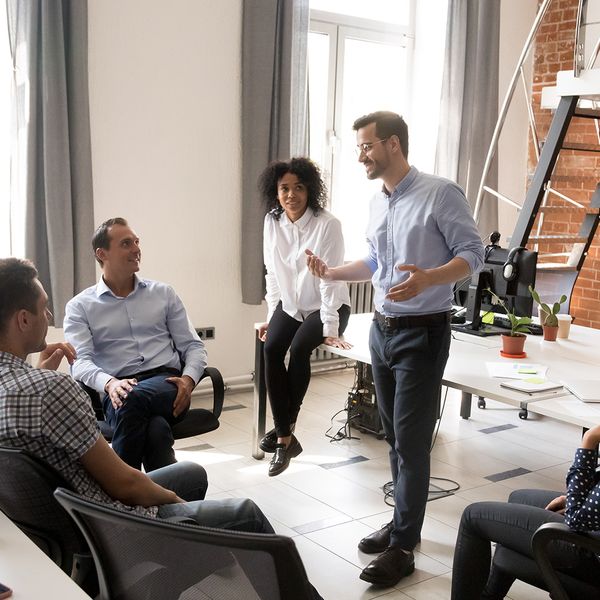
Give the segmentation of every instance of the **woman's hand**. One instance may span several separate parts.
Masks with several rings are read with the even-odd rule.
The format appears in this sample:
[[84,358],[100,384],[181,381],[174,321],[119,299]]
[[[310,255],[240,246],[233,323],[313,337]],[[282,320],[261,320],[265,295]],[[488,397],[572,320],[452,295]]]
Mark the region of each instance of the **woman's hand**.
[[325,337],[323,343],[326,345],[334,347],[348,350],[352,348],[351,344],[338,337],[333,337]]
[[260,325],[257,331],[258,338],[263,342],[267,341],[266,340],[268,326],[268,322],[265,322]]
[[545,508],[550,511],[555,512],[559,514],[564,514],[566,506],[566,495],[561,495],[551,501]]

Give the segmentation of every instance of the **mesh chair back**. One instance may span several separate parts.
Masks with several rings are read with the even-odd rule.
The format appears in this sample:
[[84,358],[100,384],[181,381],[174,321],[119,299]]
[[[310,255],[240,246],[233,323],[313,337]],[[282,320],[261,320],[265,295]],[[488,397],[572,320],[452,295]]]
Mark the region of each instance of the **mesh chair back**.
[[60,489],[55,492],[56,497],[76,521],[89,543],[98,569],[102,600],[308,600],[313,598],[303,565],[292,540],[283,536],[228,531],[147,518],[124,512],[87,500],[74,493]]
[[20,449],[0,447],[0,509],[46,553],[57,564],[71,576],[74,555],[88,552],[87,544],[71,518],[54,498],[53,493],[58,486],[70,488],[69,484],[55,469],[26,451]]

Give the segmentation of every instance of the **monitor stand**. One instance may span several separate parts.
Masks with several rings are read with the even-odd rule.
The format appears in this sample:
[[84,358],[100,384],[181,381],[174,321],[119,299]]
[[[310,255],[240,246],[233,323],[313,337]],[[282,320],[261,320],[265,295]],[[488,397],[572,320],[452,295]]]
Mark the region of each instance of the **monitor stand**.
[[493,325],[482,323],[478,326],[473,326],[473,322],[460,325],[457,324],[451,325],[451,330],[481,337],[486,337],[500,335],[507,332],[507,330]]

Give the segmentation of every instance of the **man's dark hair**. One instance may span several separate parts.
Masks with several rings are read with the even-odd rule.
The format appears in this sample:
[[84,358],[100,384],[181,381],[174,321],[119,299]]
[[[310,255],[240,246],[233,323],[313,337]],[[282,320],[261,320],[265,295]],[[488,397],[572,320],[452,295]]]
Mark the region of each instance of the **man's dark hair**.
[[405,158],[408,158],[409,143],[408,128],[406,123],[402,117],[396,113],[389,111],[378,111],[363,116],[357,119],[353,125],[353,130],[356,131],[375,122],[375,130],[376,134],[379,139],[386,139],[394,135],[398,136],[401,149]]
[[123,218],[118,217],[105,220],[96,230],[92,238],[92,245],[94,256],[98,263],[102,266],[103,263],[96,255],[97,248],[108,249],[110,245],[110,240],[109,229],[114,225],[128,226],[128,222]]
[[36,314],[37,310],[36,304],[40,295],[40,289],[36,282],[38,271],[30,260],[15,258],[2,258],[0,262],[0,333],[4,333],[12,316],[19,310],[24,309]]
[[307,206],[313,210],[314,214],[318,214],[326,205],[327,195],[327,189],[322,179],[319,167],[310,159],[302,157],[297,157],[287,161],[275,161],[269,164],[259,177],[258,186],[267,210],[277,221],[284,211],[278,200],[278,182],[285,174],[290,173],[296,176],[300,182],[306,186],[307,192]]

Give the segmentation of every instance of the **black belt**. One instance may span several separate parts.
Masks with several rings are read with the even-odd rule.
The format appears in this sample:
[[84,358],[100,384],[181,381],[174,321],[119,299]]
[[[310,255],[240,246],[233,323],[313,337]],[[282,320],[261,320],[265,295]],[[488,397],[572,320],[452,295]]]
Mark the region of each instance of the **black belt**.
[[381,327],[390,330],[396,330],[405,328],[424,327],[433,326],[450,323],[451,314],[450,311],[420,315],[410,315],[394,317],[385,316],[376,311],[374,311],[374,319]]
[[148,370],[136,373],[137,374],[129,375],[118,376],[119,379],[137,379],[138,381],[152,377],[160,374],[167,373],[174,376],[180,376],[182,372],[174,368],[166,367],[159,367],[157,368]]

